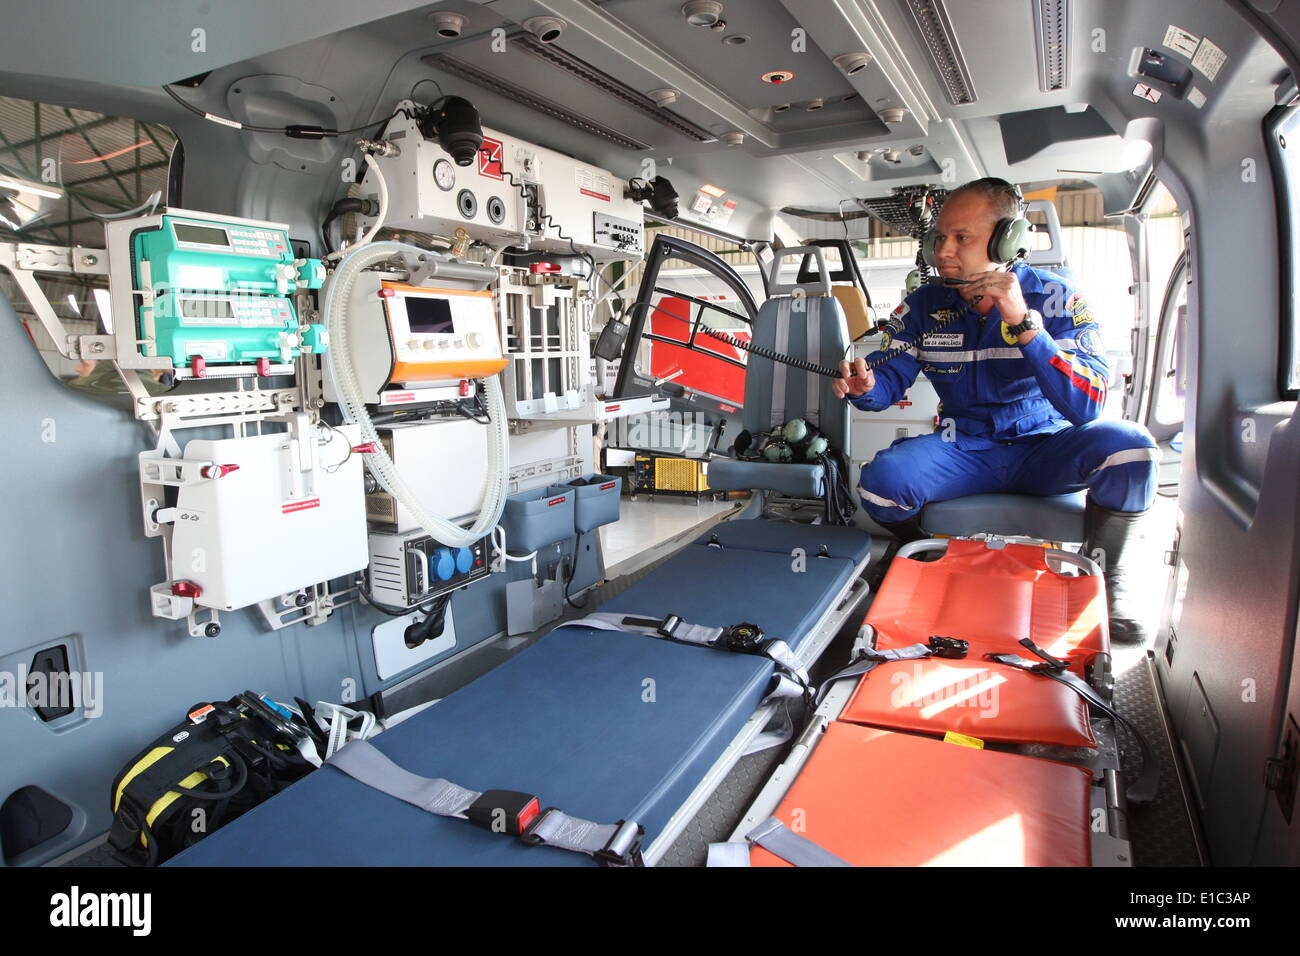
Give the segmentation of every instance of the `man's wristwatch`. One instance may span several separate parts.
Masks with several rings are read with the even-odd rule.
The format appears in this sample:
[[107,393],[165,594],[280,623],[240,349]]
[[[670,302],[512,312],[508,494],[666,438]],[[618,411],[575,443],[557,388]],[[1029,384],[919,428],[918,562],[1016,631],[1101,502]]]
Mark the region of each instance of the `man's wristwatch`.
[[1041,314],[1036,310],[1031,309],[1027,313],[1025,319],[1019,324],[1012,326],[1006,326],[1007,332],[1012,336],[1017,338],[1024,333],[1031,330],[1040,328],[1039,320],[1041,320]]

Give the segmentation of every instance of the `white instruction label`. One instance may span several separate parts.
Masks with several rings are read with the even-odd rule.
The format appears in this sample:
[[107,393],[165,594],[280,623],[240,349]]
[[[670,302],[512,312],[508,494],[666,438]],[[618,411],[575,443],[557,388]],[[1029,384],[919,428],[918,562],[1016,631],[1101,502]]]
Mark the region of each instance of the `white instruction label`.
[[1206,37],[1201,42],[1199,47],[1191,62],[1191,66],[1205,75],[1207,79],[1214,81],[1228,58],[1225,52]]
[[1193,87],[1188,91],[1187,99],[1192,105],[1198,109],[1202,108],[1206,102],[1206,94],[1198,88]]
[[1164,46],[1189,58],[1195,55],[1200,38],[1181,28],[1171,24],[1167,29],[1162,42]]
[[192,356],[197,355],[208,361],[225,361],[228,357],[228,344],[224,341],[193,341],[186,345],[186,356]]
[[1138,96],[1147,100],[1152,103],[1158,103],[1163,93],[1145,84],[1137,83],[1132,91],[1133,95]]
[[607,175],[584,167],[578,166],[575,171],[576,184],[581,195],[607,202],[611,201],[612,189],[611,180]]

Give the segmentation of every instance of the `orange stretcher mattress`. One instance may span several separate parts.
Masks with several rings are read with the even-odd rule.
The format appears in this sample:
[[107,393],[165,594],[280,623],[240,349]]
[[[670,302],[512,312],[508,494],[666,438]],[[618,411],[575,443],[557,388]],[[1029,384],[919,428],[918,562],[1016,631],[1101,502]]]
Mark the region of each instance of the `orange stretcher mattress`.
[[1071,661],[1073,671],[1086,678],[1085,668],[1098,653],[1110,653],[1104,583],[1100,575],[1068,576],[1050,570],[1042,547],[1010,543],[1001,549],[988,549],[983,541],[954,539],[937,562],[895,557],[865,620],[877,630],[876,647],[887,650],[925,642],[934,634],[970,641],[970,659],[983,659],[987,653],[1010,653],[1031,656],[1018,642],[1028,636],[1050,654]]
[[[841,722],[832,722],[774,816],[787,826],[856,866],[1089,866],[1089,771],[1037,758],[978,749]],[[752,866],[790,866],[786,861],[755,845],[750,852]]]
[[1069,747],[1096,747],[1089,722],[1087,706],[1082,698],[1061,683],[988,661],[970,658],[959,659],[934,658],[883,663],[863,676],[839,719],[844,721],[941,736],[949,730],[990,742],[1051,744]]

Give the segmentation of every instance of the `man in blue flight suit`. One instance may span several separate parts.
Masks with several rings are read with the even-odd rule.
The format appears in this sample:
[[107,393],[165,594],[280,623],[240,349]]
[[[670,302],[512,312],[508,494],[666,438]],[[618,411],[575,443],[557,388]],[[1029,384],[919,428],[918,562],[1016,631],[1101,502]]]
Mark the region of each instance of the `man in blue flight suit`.
[[901,398],[921,371],[935,387],[943,406],[942,430],[933,434],[898,440],[861,469],[860,496],[867,513],[903,542],[925,536],[916,517],[926,502],[992,492],[1053,495],[1087,489],[1085,555],[1101,554],[1109,600],[1112,639],[1134,643],[1146,637],[1131,576],[1139,523],[1154,499],[1158,450],[1148,431],[1131,421],[1099,419],[1106,399],[1108,371],[1098,327],[1085,298],[1064,278],[1016,261],[1005,240],[1013,223],[1021,217],[1021,198],[1014,186],[1000,179],[981,179],[954,190],[943,205],[934,234],[932,260],[939,276],[968,281],[952,287],[927,284],[910,295],[889,318],[881,351],[910,342],[916,347],[871,371],[864,360],[844,364],[835,391],[863,410],[882,411]]

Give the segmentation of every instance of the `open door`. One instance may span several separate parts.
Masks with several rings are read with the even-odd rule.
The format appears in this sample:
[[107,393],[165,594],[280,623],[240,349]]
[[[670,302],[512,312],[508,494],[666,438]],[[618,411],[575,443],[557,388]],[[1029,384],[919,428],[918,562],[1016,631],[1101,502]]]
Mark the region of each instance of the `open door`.
[[682,423],[680,448],[675,428],[638,429],[629,421],[624,434],[658,436],[652,451],[698,457],[717,444],[726,421],[738,422],[744,399],[747,353],[707,332],[716,330],[747,343],[759,307],[748,285],[738,272],[717,255],[696,244],[674,236],[657,236],[646,259],[645,273],[629,311],[629,327],[615,386],[615,398],[657,393],[670,397],[673,416]]

